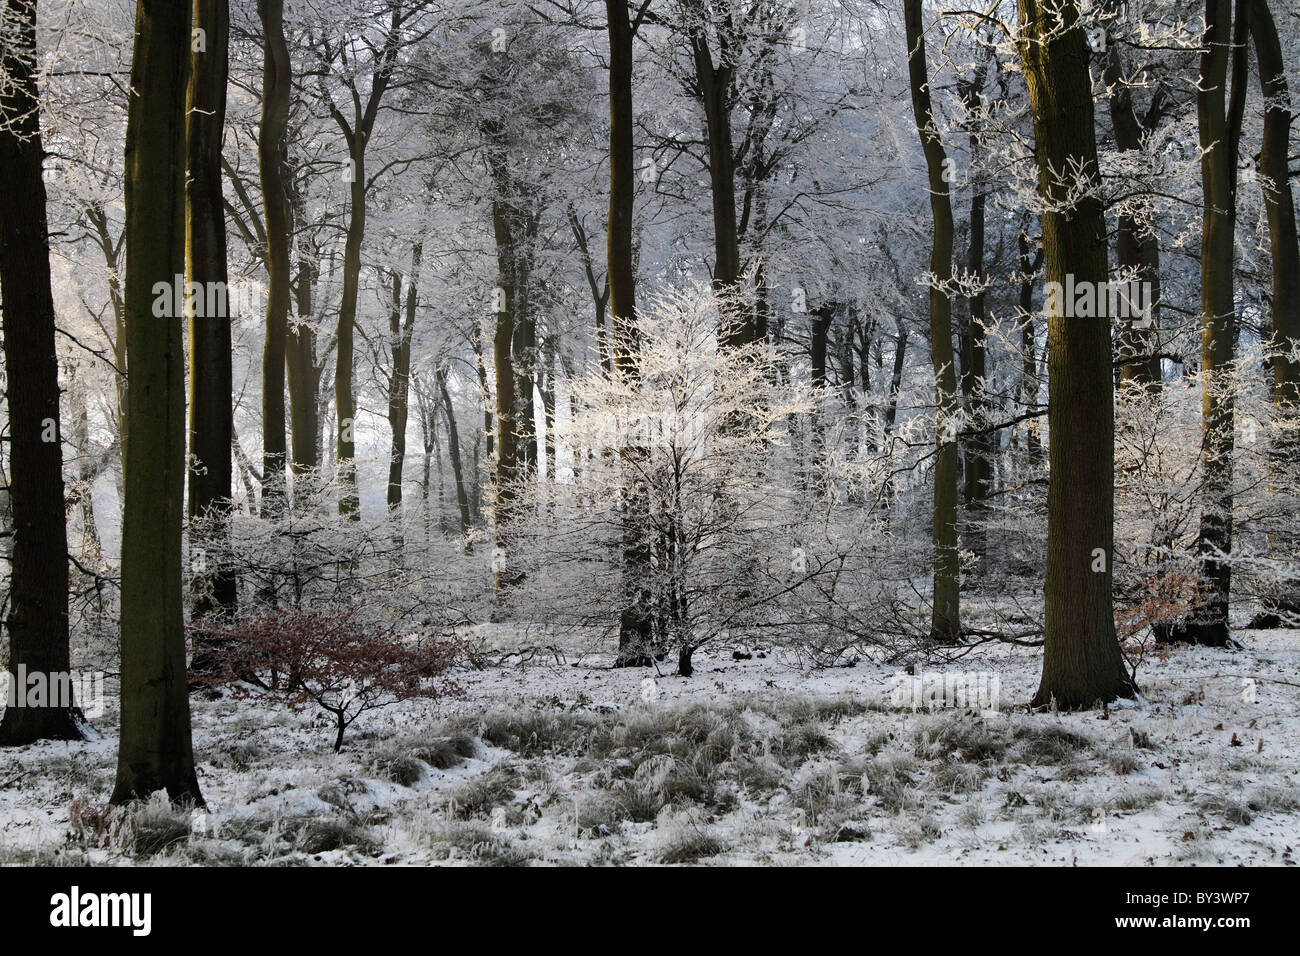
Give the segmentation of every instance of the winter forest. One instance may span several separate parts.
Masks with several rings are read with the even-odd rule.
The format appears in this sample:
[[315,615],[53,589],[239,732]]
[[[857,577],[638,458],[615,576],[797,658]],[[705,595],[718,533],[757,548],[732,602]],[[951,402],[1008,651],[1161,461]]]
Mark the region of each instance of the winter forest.
[[1295,0],[290,0],[0,0],[0,303],[6,402],[0,410],[0,708],[0,863],[15,865],[1122,865],[1291,865],[1300,830],[1300,259],[1293,184],[1300,176],[1300,9]]

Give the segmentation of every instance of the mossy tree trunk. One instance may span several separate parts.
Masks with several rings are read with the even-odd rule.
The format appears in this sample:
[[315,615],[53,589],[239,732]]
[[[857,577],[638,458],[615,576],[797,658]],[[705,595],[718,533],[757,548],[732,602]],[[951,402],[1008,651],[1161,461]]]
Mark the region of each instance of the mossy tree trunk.
[[[229,15],[227,0],[193,0],[194,29],[203,31],[192,40],[187,113],[186,251],[186,281],[204,290],[216,287],[225,288],[228,280],[225,219],[221,173],[221,156],[226,100]],[[191,547],[201,547],[210,535],[221,535],[232,508],[232,453],[233,431],[231,326],[226,295],[203,295],[204,309],[190,308],[190,460],[188,513],[191,523]],[[233,611],[236,599],[236,580],[225,561],[196,576],[194,615]],[[209,305],[217,305],[219,314],[207,314]]]
[[155,283],[169,284],[184,270],[186,86],[191,24],[191,5],[170,0],[138,0],[126,136],[125,175],[125,224],[126,270],[124,293],[131,384],[128,390],[121,570],[121,705],[118,768],[111,800],[117,805],[164,789],[172,800],[202,803],[192,752],[182,594],[182,531],[186,461],[183,320],[179,317],[157,318],[153,311]]
[[[1277,30],[1266,0],[1253,0],[1249,26],[1254,39],[1262,94],[1266,101],[1259,171],[1269,229],[1272,264],[1272,339],[1273,403],[1275,416],[1286,425],[1271,450],[1281,482],[1289,464],[1300,458],[1296,434],[1296,418],[1300,413],[1300,362],[1289,354],[1300,345],[1300,258],[1294,202],[1289,177],[1289,137],[1293,116],[1283,57]],[[1292,579],[1280,582],[1278,593],[1267,598],[1264,611],[1252,625],[1282,626],[1286,615],[1300,615],[1300,582]]]
[[[1288,165],[1290,128],[1294,121],[1285,71],[1285,64],[1277,30],[1266,0],[1253,0],[1249,26],[1254,38],[1262,93],[1268,104],[1265,112],[1259,169],[1269,228],[1272,260],[1273,318],[1273,349],[1285,354],[1300,344],[1300,244],[1297,239],[1296,217]],[[1291,416],[1300,408],[1300,362],[1281,353],[1273,362],[1275,408]]]
[[[1114,394],[1109,317],[1074,317],[1060,295],[1048,295],[1049,447],[1048,536],[1045,588],[1045,642],[1042,677],[1033,705],[1075,709],[1134,695],[1135,690],[1124,665],[1115,630],[1112,600],[1114,444]],[[1104,211],[1093,190],[1072,198],[1080,183],[1062,181],[1057,171],[1071,169],[1094,183],[1099,179],[1087,46],[1075,1],[1020,0],[1019,52],[1033,112],[1047,282],[1065,284],[1067,275],[1103,291],[1108,280],[1108,253]]]

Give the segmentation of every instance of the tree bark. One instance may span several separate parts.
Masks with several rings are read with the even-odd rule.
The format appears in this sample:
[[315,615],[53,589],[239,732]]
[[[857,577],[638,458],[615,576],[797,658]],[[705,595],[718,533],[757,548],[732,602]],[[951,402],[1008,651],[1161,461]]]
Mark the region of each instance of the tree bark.
[[[635,273],[633,257],[633,224],[635,181],[633,125],[633,31],[626,0],[606,0],[609,49],[610,191],[607,220],[607,282],[611,320],[611,373],[632,384],[639,382],[640,346],[635,319]],[[620,449],[624,485],[628,486],[622,514],[622,557],[623,607],[620,613],[617,666],[647,666],[652,662],[653,616],[650,601],[651,548],[646,510],[647,498],[638,479],[643,471],[647,449],[631,444]]]
[[[1017,237],[1020,278],[1019,285],[1019,309],[1021,325],[1021,368],[1020,401],[1026,410],[1038,403],[1039,376],[1037,354],[1036,327],[1036,317],[1033,305],[1035,278],[1043,260],[1043,252],[1041,245],[1032,259],[1030,255],[1030,244],[1028,234],[1022,228]],[[1041,439],[1036,427],[1026,427],[1028,459],[1032,467],[1041,461],[1042,453]]]
[[[597,280],[586,232],[575,211],[570,207],[569,214],[570,227],[578,249],[593,302],[598,360],[607,377],[613,373],[613,364],[606,319],[606,313],[610,294],[608,276],[602,286]],[[632,254],[629,247],[629,259]]]
[[447,387],[445,373],[440,369],[437,373],[437,383],[447,423],[448,437],[448,450],[456,488],[460,532],[463,537],[468,533],[471,523],[471,517],[469,500],[460,453],[459,434],[451,398]]
[[339,310],[334,387],[336,412],[337,472],[343,486],[339,496],[339,513],[347,518],[360,519],[360,504],[355,466],[354,342],[361,267],[361,257],[367,219],[366,152],[383,99],[391,81],[396,58],[400,27],[400,5],[392,5],[389,12],[388,32],[372,76],[369,93],[363,99],[354,84],[350,83],[353,107],[351,123],[330,101],[330,112],[343,136],[348,152],[349,209],[345,235],[341,300]]
[[[992,487],[993,433],[983,431],[986,401],[984,396],[988,375],[987,322],[987,298],[982,286],[985,280],[985,226],[987,199],[981,183],[973,184],[969,217],[969,240],[967,274],[982,287],[969,298],[966,331],[962,343],[962,366],[960,383],[967,411],[976,432],[965,440],[963,468],[963,503],[967,512],[965,539],[967,549],[981,557],[985,549],[985,501]],[[961,93],[968,115],[979,109],[984,74],[981,66],[973,81],[960,83]],[[972,166],[976,163],[980,145],[977,126],[973,122],[968,130]]]
[[[1228,618],[1231,583],[1231,555],[1233,539],[1233,469],[1235,415],[1232,378],[1237,330],[1234,297],[1234,243],[1238,144],[1244,107],[1248,0],[1237,0],[1235,24],[1230,0],[1207,0],[1197,104],[1204,203],[1201,260],[1201,300],[1202,456],[1203,474],[1202,507],[1197,544],[1206,599],[1184,624],[1157,634],[1162,642],[1182,642],[1225,647],[1232,641]],[[1232,93],[1228,95],[1230,60]]]
[[[320,426],[318,404],[321,369],[316,366],[316,334],[311,322],[313,314],[313,289],[319,275],[319,265],[312,258],[301,239],[298,247],[299,257],[295,289],[296,321],[290,324],[287,334],[286,359],[291,445],[290,469],[294,477],[294,499],[302,498],[309,487],[307,479],[321,466],[318,439]],[[293,212],[296,229],[301,232],[305,226],[302,198],[291,188],[290,208]]]
[[117,805],[165,789],[172,801],[202,803],[192,753],[182,596],[182,532],[186,454],[183,333],[180,317],[159,319],[153,312],[156,282],[169,286],[184,269],[185,229],[185,95],[191,19],[191,6],[170,0],[138,0],[126,138],[125,174],[126,250],[125,304],[131,384],[128,394],[121,571],[121,708],[117,778],[111,801]]
[[733,68],[730,63],[728,33],[725,27],[719,30],[719,63],[715,68],[708,33],[708,9],[704,2],[694,0],[688,32],[700,99],[705,116],[714,231],[715,258],[713,273],[713,286],[721,298],[719,341],[723,347],[739,347],[757,340],[754,317],[728,299],[735,294],[740,275],[739,235],[736,214],[735,161],[732,141],[731,110],[728,100],[733,77]]
[[262,509],[264,514],[275,515],[284,507],[286,492],[285,468],[287,457],[285,391],[288,320],[290,305],[290,211],[286,179],[285,137],[292,85],[291,65],[283,29],[284,0],[258,0],[258,10],[264,32],[263,95],[259,128],[259,165],[267,238],[268,296],[262,370],[262,426],[263,448]]
[[495,422],[496,438],[496,502],[493,512],[494,545],[500,554],[494,559],[494,583],[498,591],[508,586],[512,578],[502,562],[509,561],[509,530],[513,512],[519,468],[516,389],[516,377],[512,351],[515,337],[514,266],[511,225],[504,197],[498,196],[493,202],[493,225],[497,251],[499,282],[495,332],[493,339],[493,362],[496,396]]
[[1280,353],[1273,361],[1275,407],[1284,414],[1293,415],[1300,406],[1300,362],[1284,354],[1300,343],[1300,244],[1297,240],[1296,218],[1288,166],[1290,129],[1293,119],[1282,51],[1275,24],[1266,0],[1254,0],[1249,22],[1254,39],[1262,92],[1268,103],[1265,111],[1260,163],[1261,182],[1269,228],[1272,261],[1273,349]]
[[360,506],[355,467],[354,341],[361,264],[361,253],[366,221],[365,172],[364,147],[359,145],[354,138],[348,143],[351,160],[350,207],[345,242],[342,291],[336,341],[335,391],[337,468],[343,487],[340,493],[339,514],[359,519]]
[[[1075,709],[1135,694],[1135,688],[1126,672],[1115,631],[1112,600],[1114,446],[1114,404],[1109,317],[1074,317],[1060,295],[1048,296],[1050,466],[1043,672],[1033,705]],[[1091,190],[1081,198],[1071,198],[1057,171],[1076,168],[1093,183],[1099,179],[1086,41],[1074,0],[1059,5],[1038,0],[1019,0],[1020,28],[1019,51],[1033,112],[1047,282],[1064,285],[1068,273],[1102,291],[1108,280],[1107,240],[1103,209]]]
[[[1274,415],[1282,422],[1290,422],[1288,427],[1275,441],[1271,453],[1282,481],[1286,465],[1300,457],[1294,433],[1294,419],[1300,412],[1300,362],[1288,354],[1300,344],[1300,257],[1294,204],[1289,178],[1289,134],[1293,118],[1281,46],[1267,0],[1254,0],[1249,23],[1254,40],[1262,93],[1266,101],[1259,171],[1269,229],[1272,264],[1272,358]],[[1300,615],[1300,582],[1286,579],[1279,582],[1278,594],[1266,597],[1264,612],[1251,622],[1251,626],[1283,626],[1287,616]]]
[[[6,83],[0,86],[0,227],[0,294],[3,298],[3,325],[11,456],[8,492],[13,522],[8,625],[10,678],[15,695],[25,695],[28,688],[18,681],[18,668],[50,678],[69,673],[68,571],[54,302],[52,298],[46,196],[42,173],[44,157],[36,76],[36,0],[6,0],[3,14],[13,30],[0,53]],[[43,706],[8,706],[0,723],[0,746],[22,745],[43,739],[83,739],[75,700],[52,700],[47,697]]]
[[417,287],[422,257],[422,243],[416,243],[412,251],[411,273],[405,301],[405,317],[402,321],[401,274],[393,272],[393,301],[390,316],[390,341],[393,357],[393,365],[388,398],[388,417],[392,438],[387,493],[387,505],[390,511],[400,510],[402,502],[402,480],[406,446],[406,432],[409,410],[409,390],[411,359],[411,346],[418,298]]
[[[1121,360],[1120,382],[1157,388],[1161,385],[1161,360],[1154,356],[1157,344],[1155,330],[1159,325],[1160,256],[1158,239],[1149,232],[1144,232],[1132,214],[1121,213],[1117,219],[1116,252],[1117,266],[1149,287],[1151,293],[1149,301],[1143,296],[1143,303],[1150,310],[1139,316],[1127,315],[1120,317],[1123,323],[1119,331],[1119,348]],[[1119,43],[1111,43],[1103,76],[1108,91],[1108,102],[1116,148],[1121,152],[1140,150],[1142,126],[1136,113],[1131,90],[1125,77]],[[1153,112],[1158,115],[1160,99],[1164,94],[1158,89],[1153,96]]]
[[961,629],[959,601],[960,574],[957,529],[957,447],[955,437],[957,413],[957,387],[951,326],[950,282],[952,278],[953,222],[949,184],[945,180],[946,154],[934,122],[919,0],[904,0],[910,87],[914,117],[927,162],[933,231],[930,265],[931,283],[929,296],[931,349],[936,388],[937,427],[933,503],[933,591],[930,639],[947,644],[957,640]]
[[[190,430],[189,513],[192,545],[201,547],[211,536],[224,537],[225,523],[232,510],[232,446],[233,434],[231,326],[226,295],[206,295],[207,288],[226,288],[228,277],[221,158],[226,101],[229,23],[228,0],[193,0],[194,25],[203,32],[203,43],[192,42],[187,111],[186,256],[187,282],[201,290],[203,304],[218,304],[219,315],[190,307]],[[232,612],[236,601],[236,580],[226,561],[220,559],[209,575],[196,576],[194,614],[197,618],[213,611]]]

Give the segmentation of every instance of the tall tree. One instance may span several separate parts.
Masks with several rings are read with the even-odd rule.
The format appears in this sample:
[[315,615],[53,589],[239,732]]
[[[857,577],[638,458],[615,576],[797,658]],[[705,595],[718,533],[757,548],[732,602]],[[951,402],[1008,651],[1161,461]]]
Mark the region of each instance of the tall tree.
[[153,310],[156,283],[168,288],[185,266],[185,100],[192,7],[170,0],[138,0],[126,136],[125,220],[126,270],[124,294],[131,387],[128,391],[121,571],[121,704],[118,767],[112,802],[118,804],[165,789],[172,801],[202,802],[194,766],[186,673],[181,554],[186,454],[183,333],[180,317],[157,319]]
[[[969,242],[967,272],[976,289],[968,298],[968,311],[965,333],[961,338],[962,357],[960,385],[970,420],[976,425],[975,432],[965,442],[963,469],[963,502],[967,510],[966,547],[977,555],[983,556],[985,540],[984,527],[987,497],[992,489],[993,433],[984,428],[985,393],[988,374],[987,319],[987,297],[983,287],[985,282],[985,227],[987,196],[985,183],[977,181],[972,184],[969,219]],[[958,81],[959,90],[967,116],[968,135],[972,169],[976,164],[980,149],[980,125],[981,97],[987,65],[982,63],[977,67],[973,80]]]
[[286,486],[285,466],[287,457],[285,396],[288,319],[290,304],[290,211],[286,172],[285,139],[292,84],[292,69],[284,32],[284,0],[258,0],[258,11],[263,30],[263,87],[258,139],[258,161],[264,207],[267,254],[268,291],[262,370],[262,423],[263,445],[262,505],[265,513],[273,514],[285,504]]
[[[11,455],[8,495],[13,518],[9,615],[9,670],[15,682],[20,667],[47,680],[69,673],[68,571],[54,302],[52,297],[45,187],[42,174],[44,156],[36,75],[36,0],[5,0],[0,23],[0,75],[0,172],[0,278]],[[8,706],[0,723],[0,745],[19,745],[42,739],[82,739],[74,700],[47,699],[37,706]],[[26,683],[15,683],[16,693],[26,692]]]
[[316,332],[312,324],[314,296],[313,291],[320,274],[319,251],[314,241],[310,241],[305,226],[305,203],[295,179],[290,182],[290,207],[293,217],[293,230],[298,236],[297,250],[298,260],[294,286],[296,317],[289,325],[286,349],[286,370],[289,395],[289,413],[291,444],[290,470],[294,476],[294,494],[297,499],[306,489],[304,478],[320,466],[320,450],[318,445],[320,385],[324,362],[318,363],[316,352]]
[[904,0],[910,90],[914,117],[926,159],[933,230],[930,264],[930,334],[936,393],[936,451],[933,470],[933,591],[930,639],[950,644],[960,634],[960,575],[957,527],[957,385],[952,338],[950,289],[952,280],[953,220],[945,150],[933,116],[920,0]]
[[392,275],[392,300],[390,308],[390,345],[393,367],[389,380],[388,417],[391,433],[390,465],[387,489],[387,505],[390,511],[400,510],[402,503],[402,484],[406,447],[406,431],[409,413],[409,392],[411,361],[411,347],[418,300],[417,288],[422,258],[422,244],[418,242],[412,248],[411,272],[408,278],[405,300],[402,295],[402,273],[394,271]]
[[505,132],[498,118],[492,117],[484,121],[487,161],[493,185],[492,222],[496,253],[498,285],[493,289],[495,320],[492,344],[495,393],[496,503],[493,509],[494,583],[499,590],[511,583],[511,575],[503,562],[509,560],[509,535],[520,472],[520,420],[523,416],[518,394],[518,377],[515,366],[517,327],[516,311],[519,306],[519,238],[521,231],[517,206],[512,200],[513,188],[509,174]]
[[459,432],[444,370],[440,368],[435,373],[437,387],[447,424],[448,442],[448,452],[455,482],[459,519],[459,529],[462,536],[467,535],[470,529],[471,519],[469,499],[460,450]]
[[[347,151],[347,176],[349,199],[343,262],[342,288],[336,340],[335,393],[337,440],[337,467],[344,484],[339,503],[339,513],[359,519],[360,507],[355,468],[355,444],[354,345],[363,248],[367,221],[367,195],[372,184],[366,172],[367,151],[384,99],[392,84],[404,33],[411,22],[428,4],[423,0],[408,3],[394,2],[388,4],[388,14],[379,43],[363,35],[358,42],[372,60],[366,66],[370,76],[369,89],[363,92],[356,71],[348,70],[342,79],[352,108],[346,117],[327,90],[323,94],[329,113],[341,132]],[[322,77],[337,66],[349,67],[352,56],[348,41],[325,41]],[[406,42],[417,43],[422,35],[406,37]]]
[[[635,182],[633,124],[633,47],[635,35],[649,3],[643,5],[635,23],[630,16],[626,0],[606,0],[609,49],[610,187],[607,222],[607,283],[612,331],[612,372],[633,386],[638,381],[640,348],[635,323],[635,271],[633,257],[633,223]],[[651,557],[650,524],[642,481],[646,449],[630,444],[620,450],[628,493],[624,509],[622,532],[624,599],[626,603],[620,615],[618,663],[626,667],[650,664],[653,620],[648,582]]]
[[[1024,227],[1017,232],[1018,275],[1018,316],[1021,323],[1021,368],[1019,396],[1021,405],[1027,410],[1038,405],[1039,376],[1037,354],[1036,314],[1033,308],[1035,277],[1043,262],[1043,250],[1040,244],[1031,259],[1030,252],[1030,239]],[[1036,427],[1026,428],[1028,458],[1031,464],[1041,460],[1041,441]]]
[[[186,275],[191,288],[225,290],[228,279],[221,160],[226,101],[229,23],[228,0],[193,0],[194,32],[192,36],[187,110]],[[220,529],[231,510],[233,429],[231,327],[226,294],[204,294],[190,303],[190,433],[189,510],[192,544],[201,547],[207,535]],[[214,609],[232,610],[236,599],[236,579],[222,561],[200,585],[195,607],[196,616]]]
[[[1271,455],[1278,464],[1294,462],[1300,455],[1295,436],[1295,420],[1300,411],[1300,364],[1291,353],[1300,346],[1300,252],[1289,168],[1289,135],[1293,118],[1281,44],[1267,0],[1254,0],[1248,22],[1254,41],[1262,93],[1266,102],[1259,168],[1265,209],[1268,220],[1272,263],[1273,398],[1274,414],[1285,423]],[[1300,614],[1300,581],[1283,580],[1279,594],[1266,598],[1264,612],[1251,625],[1282,625],[1282,614]]]
[[1231,0],[1207,0],[1197,97],[1203,200],[1201,259],[1201,347],[1203,488],[1197,544],[1206,599],[1185,623],[1161,634],[1164,640],[1225,647],[1231,640],[1228,616],[1231,585],[1231,555],[1233,540],[1235,410],[1233,377],[1237,331],[1234,292],[1234,239],[1236,219],[1237,160],[1245,99],[1249,0],[1237,0],[1235,24]]
[[[1116,265],[1126,273],[1125,281],[1132,279],[1147,284],[1151,291],[1150,301],[1144,295],[1142,304],[1149,310],[1139,315],[1125,315],[1118,337],[1121,364],[1120,381],[1153,388],[1161,385],[1161,359],[1155,356],[1157,341],[1155,330],[1159,328],[1160,262],[1159,240],[1149,228],[1145,228],[1129,210],[1123,208],[1116,219]],[[1143,116],[1139,118],[1134,101],[1131,80],[1125,73],[1120,42],[1108,42],[1103,78],[1106,85],[1108,105],[1116,148],[1123,153],[1142,149],[1142,133],[1154,129],[1164,108],[1165,90],[1163,85],[1157,87]]]
[[[1114,460],[1114,405],[1109,317],[1072,316],[1061,294],[1047,295],[1050,436],[1044,654],[1042,678],[1032,704],[1073,709],[1132,695],[1136,691],[1126,671],[1115,632],[1112,599]],[[1094,290],[1105,290],[1108,282],[1108,256],[1104,212],[1093,186],[1099,179],[1087,46],[1076,0],[1019,0],[1020,34],[1017,44],[1032,107],[1047,283],[1060,290],[1070,273],[1076,285],[1088,282]],[[1083,182],[1060,173],[1074,169]]]
[[1253,0],[1248,25],[1254,38],[1261,88],[1266,103],[1259,169],[1269,229],[1272,266],[1273,347],[1279,354],[1274,360],[1274,403],[1280,412],[1291,415],[1300,410],[1300,362],[1286,354],[1300,344],[1300,251],[1289,167],[1289,147],[1290,127],[1294,120],[1285,70],[1286,66],[1276,26],[1266,0]]
[[[729,11],[719,11],[715,17],[708,0],[688,0],[686,7],[686,26],[700,102],[704,111],[711,191],[715,255],[713,269],[713,286],[724,298],[722,344],[739,346],[754,340],[756,333],[752,316],[742,310],[726,307],[725,299],[733,295],[740,276],[740,252],[736,210],[735,158],[733,147],[731,118],[736,38],[730,28],[732,23]],[[719,53],[716,65],[709,34],[710,20],[717,20]]]

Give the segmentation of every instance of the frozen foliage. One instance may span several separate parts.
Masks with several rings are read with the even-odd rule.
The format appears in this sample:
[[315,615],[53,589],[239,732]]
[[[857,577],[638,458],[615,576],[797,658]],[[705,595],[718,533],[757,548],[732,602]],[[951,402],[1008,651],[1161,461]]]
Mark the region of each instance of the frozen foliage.
[[[914,713],[891,705],[891,669],[866,665],[805,673],[778,656],[736,662],[710,646],[701,650],[696,678],[659,678],[657,700],[644,701],[640,671],[542,664],[457,672],[466,697],[404,702],[360,718],[344,751],[335,753],[310,711],[294,714],[251,699],[195,699],[196,743],[210,812],[170,807],[164,799],[114,811],[103,805],[112,779],[112,740],[33,746],[17,752],[0,787],[0,812],[10,824],[0,841],[4,862],[159,862],[180,864],[439,863],[462,865],[793,863],[1208,863],[1281,864],[1291,862],[1300,822],[1295,685],[1300,682],[1291,634],[1244,632],[1246,652],[1178,649],[1144,685],[1141,704],[1098,714],[1028,714],[1014,705],[1030,697],[1037,675],[1033,650],[984,649],[968,664],[1000,672],[1007,697],[995,717],[959,710]],[[1257,675],[1258,695],[1248,703],[1238,673]]]

